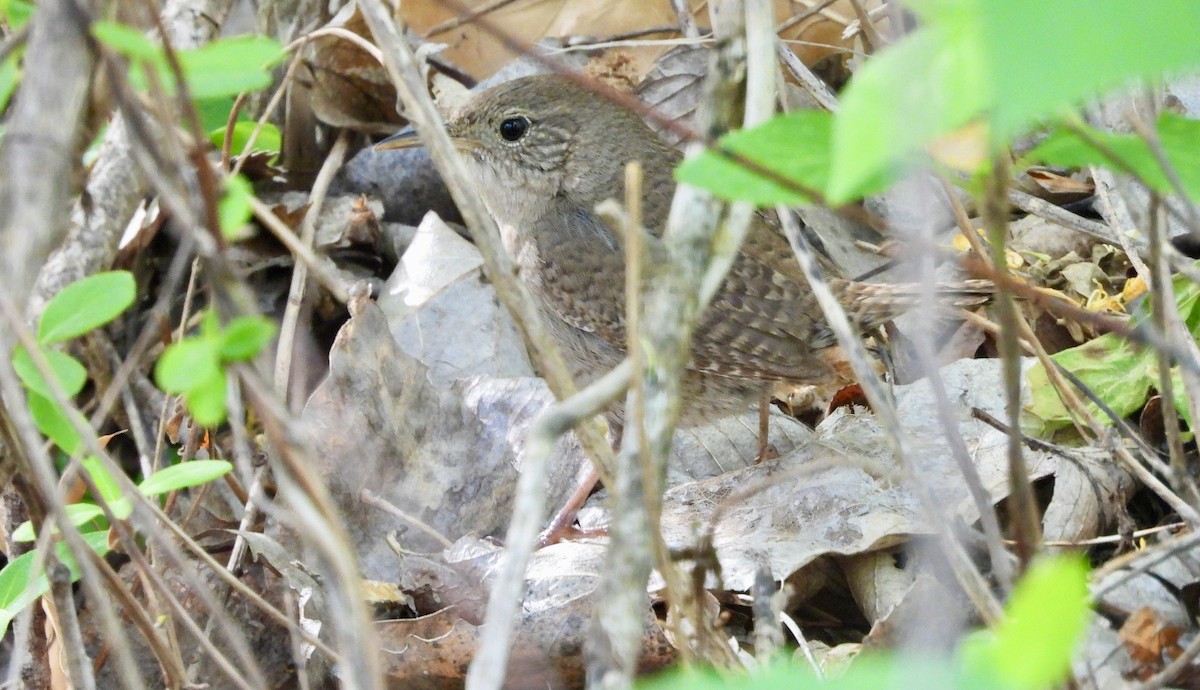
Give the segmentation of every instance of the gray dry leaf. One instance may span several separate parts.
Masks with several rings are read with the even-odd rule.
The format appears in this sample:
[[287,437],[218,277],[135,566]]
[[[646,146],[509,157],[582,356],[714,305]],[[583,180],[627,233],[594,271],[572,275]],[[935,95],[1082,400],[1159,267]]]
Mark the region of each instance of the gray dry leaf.
[[[364,500],[364,491],[427,525],[450,542],[465,534],[502,535],[510,517],[518,469],[518,452],[531,419],[552,399],[542,383],[534,379],[506,379],[481,376],[440,386],[433,382],[429,368],[397,347],[381,310],[374,302],[352,303],[352,317],[339,334],[330,356],[330,374],[308,401],[302,416],[313,437],[321,469],[340,508],[356,547],[365,577],[384,580],[395,576],[395,556],[386,542],[389,532],[402,530],[399,541],[405,548],[428,551],[440,548],[441,541],[414,523]],[[571,439],[564,439],[546,488],[550,501],[563,501],[576,481],[581,456]]]
[[[856,414],[841,408],[818,427],[816,438],[778,460],[671,489],[664,500],[663,532],[671,548],[693,547],[700,529],[712,529],[725,590],[749,591],[758,567],[769,567],[775,581],[793,578],[802,568],[822,556],[859,554],[891,546],[931,530],[926,516],[895,463],[885,436],[871,414]],[[1002,417],[1003,403],[999,360],[963,360],[940,370],[959,428],[985,488],[995,502],[1007,496],[1007,439],[1003,434],[971,418],[971,407],[978,407]],[[948,450],[926,381],[896,388],[897,406],[923,481],[945,512],[934,519],[960,519],[972,524],[979,516]],[[1052,474],[1058,465],[1057,457],[1027,450],[1024,457],[1033,480]]]
[[501,377],[531,377],[533,372],[522,341],[510,316],[482,275],[482,259],[475,247],[457,235],[431,212],[422,221],[394,273],[388,280],[378,303],[387,318],[394,339],[403,351],[428,367],[431,381],[440,388],[456,380],[478,375]]
[[[507,676],[511,687],[582,687],[585,662],[583,649],[593,611],[605,549],[603,544],[573,542],[552,545],[534,552],[527,574],[523,605],[514,624],[514,635]],[[482,604],[476,600],[461,601],[452,593],[442,597],[442,608],[423,617],[379,622],[376,627],[385,650],[386,673],[393,687],[418,688],[454,687],[461,683],[469,663],[479,645]],[[493,544],[468,537],[459,540],[440,558],[444,581],[470,582],[481,592],[491,588],[503,550]],[[653,613],[647,596],[641,648],[642,670],[650,671],[663,667],[674,658],[675,653]],[[411,561],[418,561],[417,566],[428,570],[430,558],[402,556],[401,571],[412,570]]]

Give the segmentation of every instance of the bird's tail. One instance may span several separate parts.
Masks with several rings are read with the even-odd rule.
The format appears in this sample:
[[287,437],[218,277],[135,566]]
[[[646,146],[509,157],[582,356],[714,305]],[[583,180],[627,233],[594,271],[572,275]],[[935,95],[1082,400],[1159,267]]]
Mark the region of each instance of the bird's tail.
[[[921,305],[923,286],[917,283],[886,284],[849,281],[831,281],[831,287],[853,322],[864,331],[871,330]],[[980,305],[989,301],[995,292],[995,285],[989,280],[968,280],[956,282],[933,284],[933,307],[936,313],[944,313],[953,309]]]

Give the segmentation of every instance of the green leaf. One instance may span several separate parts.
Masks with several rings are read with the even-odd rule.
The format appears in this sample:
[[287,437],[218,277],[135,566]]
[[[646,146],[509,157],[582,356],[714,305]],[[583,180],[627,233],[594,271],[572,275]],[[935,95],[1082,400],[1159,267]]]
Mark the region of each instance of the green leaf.
[[[250,152],[266,151],[278,154],[281,148],[281,134],[276,126],[263,122],[263,126],[255,140]],[[230,149],[233,155],[241,155],[245,149],[250,137],[257,125],[255,121],[243,120],[235,123],[233,129]],[[212,128],[210,132],[210,139],[214,146],[219,147],[223,146],[226,128],[226,122],[222,122],[219,127]]]
[[13,619],[27,606],[43,592],[35,592],[30,586],[30,578],[32,567],[38,554],[35,550],[21,555],[10,561],[0,572],[0,632],[5,632]]
[[0,64],[0,112],[4,112],[20,80],[21,73],[20,64],[23,49],[19,48],[12,51]]
[[[822,680],[816,678],[805,662],[793,660],[778,661],[752,673],[717,672],[711,669],[677,668],[640,681],[634,686],[639,690],[752,690],[779,688],[793,690],[908,690],[913,687],[946,688],[960,688],[964,690],[993,690],[999,686],[985,678],[974,677],[959,670],[952,660],[931,655],[921,658],[892,655],[864,655],[857,658],[844,673]],[[914,685],[914,679],[920,679],[919,685]]]
[[[49,582],[44,571],[37,563],[39,552],[34,549],[10,561],[0,572],[0,634],[4,633],[13,619],[26,607],[49,591]],[[109,551],[106,531],[83,533],[83,539],[91,549],[101,556]],[[79,579],[79,569],[65,544],[59,542],[56,546],[56,553],[63,564],[67,566],[74,581]]]
[[213,98],[195,99],[195,105],[201,120],[201,125],[204,131],[214,132],[218,130],[223,131],[233,107],[234,98],[227,96]]
[[[817,191],[825,190],[829,172],[829,158],[832,115],[818,111],[803,111],[777,117],[755,128],[732,132],[721,138],[719,146],[740,155],[781,176]],[[797,205],[812,203],[811,199],[788,188],[769,178],[748,170],[714,151],[706,151],[681,164],[674,174],[679,181],[705,189],[724,199],[749,201],[762,206],[781,204]]]
[[1200,121],[1185,118],[1171,112],[1165,112],[1160,118],[1157,124],[1157,132],[1166,156],[1177,172],[1181,183],[1193,202],[1200,203],[1200,146],[1195,145],[1200,139]]
[[1041,559],[1035,562],[1017,584],[1006,607],[1006,619],[993,630],[970,638],[962,651],[965,665],[997,678],[1014,688],[1043,688],[1055,686],[1066,678],[1070,670],[1071,655],[1083,635],[1090,616],[1087,585],[1088,569],[1083,559],[1072,554]]
[[25,26],[32,17],[36,8],[34,4],[25,0],[5,0],[0,6],[0,19],[7,21],[8,25],[14,30],[19,30]]
[[166,349],[156,365],[156,381],[163,390],[176,394],[185,393],[217,376],[222,376],[219,358],[219,344],[203,337],[189,337],[171,345]]
[[206,483],[225,475],[233,469],[231,463],[219,460],[194,460],[163,468],[148,477],[138,486],[142,493],[148,496],[153,496]]
[[[72,525],[77,527],[92,521],[103,516],[103,511],[99,506],[88,503],[77,503],[64,506]],[[11,539],[16,542],[31,542],[37,539],[31,521],[24,521],[12,532]],[[59,532],[55,526],[54,533]]]
[[919,29],[866,62],[841,94],[841,106],[833,127],[832,168],[828,190],[830,204],[846,203],[879,190],[882,180],[894,180],[918,160],[923,149],[938,137],[964,125],[982,112],[987,102],[988,90],[975,33],[977,26],[961,13],[948,13],[940,24]]
[[179,57],[192,97],[196,99],[235,95],[242,92],[257,91],[270,85],[272,81],[269,69],[284,57],[285,53],[279,43],[269,38],[257,36],[243,36],[217,40],[195,50],[180,52]]
[[38,341],[43,344],[51,344],[69,340],[110,322],[118,316],[133,303],[136,295],[136,287],[132,274],[126,271],[113,271],[93,275],[70,284],[53,297],[46,306],[39,322]]
[[[73,396],[81,391],[87,380],[86,368],[77,360],[66,353],[39,346],[42,356],[46,359],[58,382],[68,397]],[[24,385],[31,390],[49,399],[53,397],[48,383],[35,366],[31,356],[22,346],[13,353],[12,366]]]
[[105,20],[99,20],[91,23],[91,33],[100,41],[117,52],[132,60],[147,61],[154,63],[166,64],[163,49],[139,30],[121,23]]
[[205,427],[215,427],[225,420],[227,412],[226,405],[226,378],[223,371],[219,371],[218,375],[186,391],[184,396],[189,412],[197,423]]
[[225,238],[233,240],[240,238],[243,234],[243,228],[249,221],[252,215],[251,199],[253,195],[253,189],[251,184],[242,174],[229,177],[226,184],[227,188],[219,202],[218,213],[222,234]]
[[992,88],[991,113],[999,140],[1005,140],[1040,119],[1056,113],[1106,89],[1122,85],[1137,77],[1156,78],[1200,65],[1200,51],[1196,47],[1196,36],[1200,34],[1200,4],[1192,0],[1156,0],[1152,2],[1132,2],[1121,0],[981,0],[980,29],[977,36]]
[[97,500],[103,500],[116,519],[123,520],[129,517],[132,512],[132,502],[124,496],[116,480],[104,465],[100,458],[93,456],[89,456],[81,460],[81,465],[91,478],[100,494]]
[[[68,417],[68,413],[51,400],[31,390],[27,397],[30,412],[38,429],[59,447],[67,456],[73,456],[79,451],[82,445],[82,438],[78,433]],[[79,419],[86,425],[87,423],[80,414]],[[73,411],[69,414],[79,415],[78,412]]]
[[[1110,333],[1076,347],[1052,355],[1052,359],[1074,374],[1119,416],[1124,417],[1139,409],[1146,401],[1156,378],[1156,362],[1152,351],[1129,342],[1115,334]],[[1071,423],[1071,418],[1052,385],[1043,367],[1039,363],[1026,372],[1026,382],[1031,395],[1030,402],[1022,409],[1022,428],[1031,435],[1045,437]],[[1090,413],[1101,422],[1108,422],[1108,417],[1089,401],[1085,404]]]
[[235,319],[228,325],[222,335],[220,347],[220,357],[223,362],[237,362],[250,360],[258,354],[271,341],[276,331],[274,323],[265,317],[253,317],[248,316]]
[[[1112,160],[1106,151],[1094,146],[1075,132],[1064,128],[1055,131],[1025,156],[1027,160],[1065,167],[1103,166],[1120,172],[1126,172],[1125,165],[1145,184],[1162,194],[1173,194],[1174,190],[1165,172],[1147,144],[1138,136],[1116,134],[1078,125],[1080,132],[1114,154],[1120,161]],[[1164,112],[1156,126],[1165,154],[1175,170],[1186,193],[1194,200],[1200,200],[1200,148],[1194,144],[1200,140],[1200,122]]]
[[[181,71],[188,84],[190,96],[196,100],[215,99],[258,90],[270,85],[273,80],[269,69],[285,55],[281,44],[269,38],[257,36],[241,36],[219,39],[193,50],[180,50],[176,53]],[[138,32],[118,24],[110,24],[101,29],[105,41],[136,60],[130,75],[131,84],[140,89],[147,88],[148,80],[143,70],[143,65],[155,70],[165,87],[171,92],[175,90],[174,75],[160,49]]]

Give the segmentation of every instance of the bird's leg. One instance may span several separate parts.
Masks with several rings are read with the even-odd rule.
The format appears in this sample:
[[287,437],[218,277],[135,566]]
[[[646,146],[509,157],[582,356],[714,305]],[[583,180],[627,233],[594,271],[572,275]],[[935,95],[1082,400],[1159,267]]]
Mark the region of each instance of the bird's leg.
[[599,481],[599,473],[593,467],[557,512],[546,528],[539,536],[539,547],[546,546],[562,541],[583,536],[593,536],[592,532],[580,530],[573,526],[578,512],[585,503]]
[[[574,527],[576,516],[598,484],[601,477],[593,465],[587,476],[579,483],[574,491],[554,516],[547,527],[539,536],[539,548],[566,540],[584,537],[603,536],[607,533],[607,529],[583,530]],[[620,416],[611,414],[607,416],[611,445],[615,455],[620,452],[623,422]]]
[[759,410],[758,449],[755,459],[756,464],[779,457],[778,451],[772,447],[769,441],[769,418],[772,392],[765,388],[760,399]]

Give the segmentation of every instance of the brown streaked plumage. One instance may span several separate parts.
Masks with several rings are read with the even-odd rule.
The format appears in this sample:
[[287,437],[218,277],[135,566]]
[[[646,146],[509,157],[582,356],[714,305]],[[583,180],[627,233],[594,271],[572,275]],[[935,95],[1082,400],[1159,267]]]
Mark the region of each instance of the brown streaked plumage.
[[[623,197],[624,165],[637,159],[644,167],[643,223],[655,236],[662,233],[675,188],[672,172],[681,154],[651,130],[638,115],[554,76],[536,76],[508,82],[476,95],[448,123],[448,131],[468,161],[483,199],[498,223],[506,249],[520,268],[521,276],[538,300],[545,318],[581,384],[592,380],[620,362],[625,355],[624,300],[624,258],[618,238],[593,210],[604,199]],[[836,343],[783,235],[763,217],[757,217],[726,280],[696,327],[683,395],[681,424],[694,424],[745,411],[776,383],[827,383],[834,375],[822,352]],[[845,280],[827,263],[826,277],[859,328],[866,331],[894,318],[915,303],[915,287],[866,284]],[[940,297],[959,293],[962,303],[978,303],[985,284],[978,282],[940,288]]]

